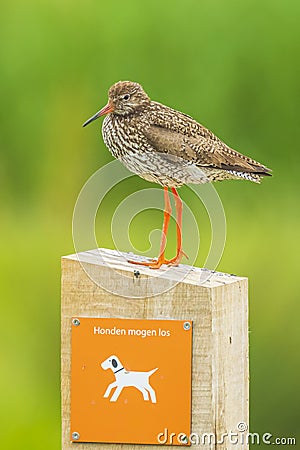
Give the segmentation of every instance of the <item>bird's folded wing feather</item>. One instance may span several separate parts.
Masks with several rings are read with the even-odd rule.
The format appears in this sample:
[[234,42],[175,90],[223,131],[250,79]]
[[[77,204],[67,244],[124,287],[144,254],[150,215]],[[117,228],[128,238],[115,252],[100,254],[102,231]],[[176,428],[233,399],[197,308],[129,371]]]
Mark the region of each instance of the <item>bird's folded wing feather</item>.
[[146,128],[143,132],[148,142],[157,152],[169,154],[180,157],[200,167],[207,167],[262,174],[269,174],[270,170],[256,161],[230,148],[218,138],[210,131],[194,120],[190,117],[176,111],[179,121],[172,120],[172,114],[167,114],[167,110],[161,119],[156,113],[155,119],[150,126]]

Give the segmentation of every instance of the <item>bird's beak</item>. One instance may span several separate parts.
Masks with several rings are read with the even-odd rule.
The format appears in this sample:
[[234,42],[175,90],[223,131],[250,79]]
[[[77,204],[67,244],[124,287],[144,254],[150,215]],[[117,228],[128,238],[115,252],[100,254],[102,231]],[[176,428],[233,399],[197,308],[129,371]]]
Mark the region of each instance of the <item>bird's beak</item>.
[[108,102],[106,106],[105,106],[99,111],[85,122],[83,125],[83,127],[87,126],[90,123],[100,117],[106,114],[113,112],[114,108],[112,103]]

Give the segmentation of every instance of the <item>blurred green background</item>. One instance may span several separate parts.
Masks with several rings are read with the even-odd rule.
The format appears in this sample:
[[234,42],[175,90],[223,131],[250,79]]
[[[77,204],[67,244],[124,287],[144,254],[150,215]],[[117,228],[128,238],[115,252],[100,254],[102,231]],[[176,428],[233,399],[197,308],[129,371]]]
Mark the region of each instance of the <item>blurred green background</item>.
[[[140,1],[136,0],[107,2],[92,0],[81,2],[65,0],[13,0],[2,4],[0,19],[1,164],[0,169],[1,197],[1,323],[0,332],[2,347],[0,382],[2,388],[0,416],[2,449],[60,449],[60,256],[74,252],[71,229],[73,207],[81,187],[94,171],[112,159],[99,134],[100,122],[85,129],[80,125],[106,103],[107,89],[114,82],[124,78],[140,82],[152,98],[192,115],[236,149],[273,168],[274,178],[264,180],[261,186],[246,182],[225,182],[215,185],[225,208],[228,230],[226,247],[218,270],[249,276],[250,295],[251,429],[258,432],[269,432],[276,436],[298,436],[300,446],[299,395],[299,236],[300,220],[299,197],[299,81],[300,1],[254,0]],[[140,215],[131,226],[132,239],[141,251],[147,247],[148,232],[161,226],[161,214],[148,212]],[[109,217],[127,192],[154,186],[134,176],[126,188],[111,193],[111,200],[104,203],[102,217]],[[108,224],[98,234],[98,246],[113,247]],[[182,188],[182,196],[187,203],[194,201],[187,188]],[[175,244],[174,228],[169,243],[171,254]],[[189,246],[189,232],[185,230],[184,239]],[[201,237],[206,242],[205,227]]]

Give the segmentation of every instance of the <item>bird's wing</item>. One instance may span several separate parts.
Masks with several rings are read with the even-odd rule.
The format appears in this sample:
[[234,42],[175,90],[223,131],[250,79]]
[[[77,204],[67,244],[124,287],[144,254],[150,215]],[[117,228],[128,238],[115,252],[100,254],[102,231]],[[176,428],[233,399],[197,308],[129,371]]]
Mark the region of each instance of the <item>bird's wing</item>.
[[[207,167],[244,172],[257,173],[262,175],[266,174],[270,174],[270,170],[258,162],[230,148],[218,138],[210,131],[194,120],[190,117],[176,111],[167,108],[161,117],[157,114],[155,114],[150,124],[143,132],[148,142],[157,152],[169,154],[180,157],[195,164],[200,167]],[[174,114],[175,113],[178,120],[174,120]]]
[[195,120],[190,116],[186,114],[179,111],[173,109],[165,105],[152,101],[152,113],[149,118],[151,124],[164,128],[168,129],[181,134],[189,134],[195,136],[201,136],[210,140],[222,142],[214,133]]

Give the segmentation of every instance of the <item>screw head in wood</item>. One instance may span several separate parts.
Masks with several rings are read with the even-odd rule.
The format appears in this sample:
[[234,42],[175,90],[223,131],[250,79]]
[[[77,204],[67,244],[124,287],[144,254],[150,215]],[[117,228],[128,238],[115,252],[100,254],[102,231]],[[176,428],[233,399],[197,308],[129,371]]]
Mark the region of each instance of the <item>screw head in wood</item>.
[[187,435],[183,434],[181,434],[179,439],[182,444],[186,444],[188,443],[188,439]]
[[80,436],[81,435],[77,432],[73,432],[72,435],[72,439],[75,440],[79,440]]
[[184,322],[183,327],[185,331],[190,330],[191,326],[190,322]]
[[72,320],[72,324],[75,326],[79,326],[80,324],[80,320],[77,318],[73,318]]

